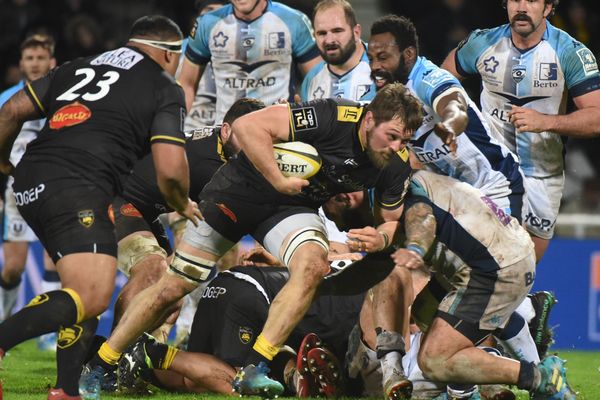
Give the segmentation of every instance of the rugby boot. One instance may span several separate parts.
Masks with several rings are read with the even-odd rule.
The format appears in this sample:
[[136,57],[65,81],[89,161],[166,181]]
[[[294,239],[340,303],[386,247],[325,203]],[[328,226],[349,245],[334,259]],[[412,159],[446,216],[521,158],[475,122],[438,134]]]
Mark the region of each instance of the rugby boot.
[[116,368],[109,370],[105,370],[102,366],[86,364],[83,368],[79,381],[79,387],[80,393],[84,399],[89,397],[90,398],[100,391],[114,392],[117,388],[117,383]]
[[82,400],[82,398],[80,395],[76,396],[71,396],[65,393],[63,389],[50,388],[48,392],[47,400]]
[[295,379],[294,381],[298,398],[299,397],[315,397],[319,395],[319,383],[311,373],[309,368],[308,359],[308,353],[315,348],[322,345],[320,338],[315,333],[309,333],[304,337],[297,354]]
[[283,393],[284,389],[283,385],[279,382],[268,377],[269,368],[267,366],[265,362],[261,362],[256,366],[251,364],[238,371],[232,383],[233,391],[237,393],[241,396],[260,396],[266,399],[271,399],[276,398]]
[[128,348],[121,358],[118,365],[117,374],[118,387],[121,392],[140,394],[147,393],[147,383],[141,378],[144,372],[153,369],[152,362],[146,351],[146,344],[156,340],[151,336],[144,334],[140,339]]
[[401,361],[396,361],[392,358],[388,355],[380,360],[383,377],[383,388],[385,399],[390,400],[401,400],[410,399],[412,395],[413,386],[411,381],[406,376],[402,368]]
[[576,399],[577,395],[569,386],[566,375],[565,361],[556,356],[548,356],[539,363],[537,367],[541,374],[541,380],[539,385],[531,394],[531,399],[540,400],[571,400]]
[[319,385],[320,389],[320,393],[326,397],[331,398],[340,397],[343,393],[343,384],[342,369],[339,361],[335,355],[325,348],[319,347],[310,350],[307,355],[308,363],[310,372]]
[[535,316],[529,324],[530,332],[534,340],[540,359],[543,359],[546,355],[548,349],[553,342],[553,336],[552,331],[548,326],[549,316],[552,309],[557,302],[556,297],[550,292],[544,290],[528,295],[532,303],[533,308],[535,311]]

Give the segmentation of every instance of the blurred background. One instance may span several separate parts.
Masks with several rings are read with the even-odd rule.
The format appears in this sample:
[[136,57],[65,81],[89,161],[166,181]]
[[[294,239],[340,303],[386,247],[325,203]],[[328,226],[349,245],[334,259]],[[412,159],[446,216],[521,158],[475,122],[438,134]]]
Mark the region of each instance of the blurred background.
[[[555,237],[539,267],[536,288],[555,291],[560,302],[553,313],[551,321],[555,327],[562,325],[570,328],[557,330],[557,346],[563,348],[600,349],[600,138],[587,140],[570,140],[567,145],[566,185]],[[140,16],[151,14],[163,14],[176,21],[184,33],[189,32],[195,18],[194,0],[101,0],[0,0],[0,92],[21,80],[19,69],[19,45],[24,38],[33,33],[43,32],[51,34],[56,39],[56,57],[59,64],[77,57],[92,55],[125,43],[131,23]],[[499,0],[350,0],[363,28],[363,39],[367,40],[371,22],[385,13],[395,13],[409,17],[415,22],[420,36],[421,54],[439,64],[452,49],[473,29],[497,26],[506,22],[506,14]],[[552,24],[566,31],[590,48],[597,57],[600,53],[600,2],[592,0],[561,0]],[[38,286],[41,248],[34,247],[27,266],[29,283],[24,286],[19,301],[21,305],[39,290]],[[313,0],[279,0],[312,16]],[[479,87],[477,82],[471,82],[472,86],[467,88],[474,99],[478,98]]]

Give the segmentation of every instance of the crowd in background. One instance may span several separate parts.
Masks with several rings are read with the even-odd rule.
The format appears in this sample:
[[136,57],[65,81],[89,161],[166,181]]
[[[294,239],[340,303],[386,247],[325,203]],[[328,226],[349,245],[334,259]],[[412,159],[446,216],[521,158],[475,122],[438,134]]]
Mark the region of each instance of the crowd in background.
[[[176,21],[184,32],[189,32],[195,16],[194,0],[172,0],[167,2],[156,0],[106,0],[102,1],[82,0],[0,0],[0,87],[1,91],[13,85],[21,79],[18,65],[19,55],[19,44],[27,35],[37,32],[48,32],[57,40],[56,57],[59,64],[77,57],[91,55],[116,47],[125,41],[132,22],[141,15],[156,14],[166,15]],[[500,0],[485,1],[467,0],[423,0],[417,1],[391,0],[379,0],[378,6],[382,12],[391,12],[409,17],[415,22],[420,38],[420,53],[439,65],[448,52],[473,29],[497,26],[506,22],[506,16],[501,7]],[[562,206],[563,212],[576,212],[595,213],[600,211],[600,158],[596,156],[600,147],[600,138],[588,140],[571,140],[567,147],[567,177]],[[597,57],[600,52],[600,5],[591,0],[561,0],[557,12],[552,18],[551,23],[569,33],[593,51]],[[282,0],[281,2],[299,9],[311,17],[314,0]],[[472,80],[466,84],[474,100],[478,97],[478,82]]]

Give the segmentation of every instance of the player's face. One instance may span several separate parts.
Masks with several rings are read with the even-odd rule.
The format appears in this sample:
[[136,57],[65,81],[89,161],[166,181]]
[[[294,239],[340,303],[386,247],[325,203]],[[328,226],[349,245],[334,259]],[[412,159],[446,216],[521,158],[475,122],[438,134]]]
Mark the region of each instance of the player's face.
[[552,7],[550,4],[546,4],[544,0],[507,0],[507,12],[512,31],[523,37],[527,37],[539,29],[544,29],[543,23],[546,17],[550,12]]
[[328,64],[337,65],[343,65],[354,53],[360,40],[360,26],[351,27],[346,20],[343,9],[338,6],[334,6],[320,11],[315,15],[314,24],[316,43],[322,57]]
[[54,67],[55,61],[48,51],[42,47],[25,48],[21,54],[20,67],[27,81],[33,81],[42,77],[48,73],[50,69]]
[[383,122],[375,126],[375,121],[368,111],[366,118],[367,153],[371,161],[378,168],[384,168],[390,161],[395,153],[406,147],[410,141],[413,132],[407,130],[403,121],[399,118],[395,118],[389,121]]
[[398,46],[392,33],[387,32],[380,34],[372,35],[369,41],[368,48],[368,57],[370,62],[371,76],[375,83],[378,90],[388,84],[396,82],[407,83],[410,71],[406,64],[404,55]]
[[258,18],[262,13],[267,0],[230,0],[235,10],[236,15],[244,20],[248,20]]

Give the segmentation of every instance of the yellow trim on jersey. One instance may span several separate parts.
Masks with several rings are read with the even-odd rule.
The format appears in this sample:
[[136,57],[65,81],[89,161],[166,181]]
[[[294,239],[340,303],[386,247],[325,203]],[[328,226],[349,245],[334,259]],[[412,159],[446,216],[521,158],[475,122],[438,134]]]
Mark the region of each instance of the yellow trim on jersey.
[[290,122],[290,140],[288,141],[295,141],[295,134],[294,123],[292,115],[292,111],[290,106],[288,102],[287,107],[288,105],[288,110]]
[[388,204],[381,202],[379,202],[380,205],[386,208],[391,208],[395,207],[399,205],[403,202],[403,198],[398,201],[394,203]]
[[223,146],[222,141],[220,135],[217,139],[217,153],[222,161],[225,162],[227,161],[225,154],[223,150]]
[[28,82],[26,86],[29,91],[33,97],[37,105],[44,114],[46,114],[46,112],[40,101],[38,97],[31,86]]
[[186,140],[184,139],[174,137],[165,135],[154,135],[156,136],[152,136],[150,140],[152,141],[157,140],[170,140],[184,144],[186,143]]
[[409,152],[407,148],[406,147],[400,150],[396,153],[404,162],[408,162],[409,158]]
[[358,122],[362,114],[364,107],[348,106],[341,106],[337,105],[337,120],[343,122]]

